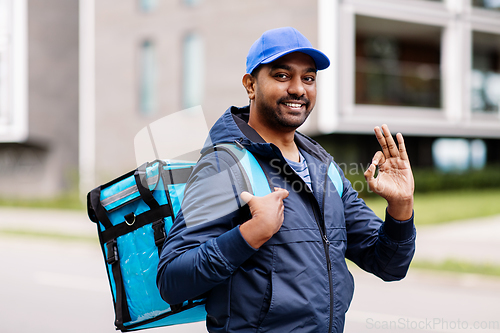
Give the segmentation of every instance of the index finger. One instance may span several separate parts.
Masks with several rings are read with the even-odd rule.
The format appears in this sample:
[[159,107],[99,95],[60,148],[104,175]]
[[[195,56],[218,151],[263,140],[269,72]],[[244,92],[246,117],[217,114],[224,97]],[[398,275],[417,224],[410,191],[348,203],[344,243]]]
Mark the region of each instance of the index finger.
[[274,187],[274,192],[272,193],[279,193],[282,197],[283,199],[289,196],[287,195],[289,194],[288,190],[282,188],[276,187]]
[[389,149],[384,135],[381,130],[380,127],[376,126],[374,129],[375,134],[378,141],[382,149],[383,153],[384,156],[388,158],[390,155]]

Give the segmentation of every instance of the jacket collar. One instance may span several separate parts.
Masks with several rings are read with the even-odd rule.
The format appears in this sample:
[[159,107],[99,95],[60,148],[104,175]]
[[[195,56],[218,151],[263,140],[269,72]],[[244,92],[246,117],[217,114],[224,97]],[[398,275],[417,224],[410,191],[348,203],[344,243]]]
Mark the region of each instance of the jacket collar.
[[[236,141],[240,143],[253,153],[260,154],[264,156],[270,156],[274,154],[276,146],[268,143],[251,127],[248,124],[250,110],[249,106],[239,107],[232,106],[226,110],[222,116],[218,119],[210,131],[209,136],[202,151],[202,153],[214,145],[222,143],[232,143]],[[310,138],[296,131],[295,136],[295,140],[298,147],[314,157],[325,163],[330,160],[330,156],[320,145]]]

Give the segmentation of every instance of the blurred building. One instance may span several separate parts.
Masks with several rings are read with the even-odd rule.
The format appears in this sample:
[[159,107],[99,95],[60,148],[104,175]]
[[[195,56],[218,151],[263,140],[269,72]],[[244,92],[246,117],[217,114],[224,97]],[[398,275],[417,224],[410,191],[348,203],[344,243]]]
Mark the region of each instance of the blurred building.
[[[465,137],[471,152],[477,145],[473,139],[483,140],[488,162],[500,162],[500,0],[319,0],[315,1],[285,0],[268,1],[190,0],[0,0],[0,196],[48,196],[60,194],[80,183],[82,193],[135,167],[134,138],[139,131],[158,119],[192,106],[201,105],[209,127],[229,105],[246,105],[248,101],[240,80],[245,70],[245,58],[250,46],[266,29],[293,25],[331,58],[332,66],[318,75],[318,106],[301,130],[315,137],[339,160],[347,163],[368,161],[377,147],[372,131],[374,126],[387,123],[392,130],[404,133],[413,165],[433,165],[432,145],[438,137]],[[182,140],[171,144],[182,145]]]
[[43,197],[59,194],[63,190],[75,185],[78,179],[78,116],[79,112],[78,103],[79,52],[78,45],[78,1],[60,0],[31,1],[25,0],[0,0],[0,197],[28,196],[33,197]]

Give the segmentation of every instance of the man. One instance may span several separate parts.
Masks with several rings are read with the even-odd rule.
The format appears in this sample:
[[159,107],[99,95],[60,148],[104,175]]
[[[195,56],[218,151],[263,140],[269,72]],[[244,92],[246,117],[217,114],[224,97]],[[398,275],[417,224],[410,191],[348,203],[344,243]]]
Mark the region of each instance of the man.
[[[386,126],[374,130],[383,151],[376,153],[365,175],[371,189],[388,201],[385,223],[379,219],[357,195],[329,154],[314,141],[296,131],[313,109],[316,99],[316,71],[329,67],[329,60],[325,55],[312,47],[309,41],[292,27],[266,31],[252,46],[247,57],[247,71],[242,80],[250,101],[249,107],[230,107],[212,128],[201,158],[188,181],[181,212],[177,218],[162,251],[158,272],[157,283],[162,296],[168,303],[174,304],[203,295],[207,298],[207,329],[212,332],[343,332],[345,314],[353,296],[354,284],[345,262],[347,257],[363,269],[387,281],[403,279],[414,252],[415,230],[413,224],[413,178],[402,135],[397,133],[399,149]],[[275,191],[263,197],[254,196],[246,191],[243,176],[228,153],[209,148],[220,143],[233,143],[248,150],[255,156]],[[343,190],[338,190],[327,175],[331,164],[340,172]],[[380,173],[374,178],[377,165]]]

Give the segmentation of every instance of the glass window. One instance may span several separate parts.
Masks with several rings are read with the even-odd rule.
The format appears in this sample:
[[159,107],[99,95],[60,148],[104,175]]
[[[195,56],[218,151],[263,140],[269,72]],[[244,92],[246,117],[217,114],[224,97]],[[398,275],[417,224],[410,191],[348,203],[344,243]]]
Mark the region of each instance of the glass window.
[[145,12],[149,12],[155,9],[158,3],[158,0],[139,0],[139,6],[141,11]]
[[441,73],[440,69],[441,55],[440,45],[441,41],[442,28],[438,27],[392,20],[356,15],[355,103],[359,104],[386,105],[437,108],[442,107],[441,94]]
[[28,133],[27,102],[27,25],[26,0],[0,0],[0,142],[9,141],[17,142],[25,140]]
[[453,138],[442,138],[435,140],[432,146],[432,153],[435,166],[442,172],[462,172],[472,168],[473,169],[482,169],[486,165],[487,155],[487,148],[485,142],[479,139],[472,140]]
[[202,37],[195,33],[191,33],[184,38],[183,45],[183,69],[182,102],[183,108],[188,108],[202,104],[204,91],[204,47]]
[[183,0],[186,5],[190,6],[194,6],[198,5],[201,1],[202,0]]
[[0,123],[8,123],[8,84],[7,57],[7,53],[0,45]]
[[8,17],[7,12],[8,14],[7,1],[5,0],[0,0],[0,124],[6,124],[9,122],[8,111],[8,91],[9,87],[8,82],[8,49],[9,31],[7,22]]
[[472,2],[473,6],[478,7],[495,10],[500,10],[500,0],[473,0]]
[[472,106],[472,110],[476,112],[493,113],[498,113],[500,104],[500,35],[480,32],[473,32],[472,78],[471,76],[472,90],[472,94],[471,98]]
[[156,96],[157,68],[156,50],[154,43],[150,40],[146,40],[141,43],[140,52],[140,111],[144,114],[151,114],[156,110],[157,94]]

